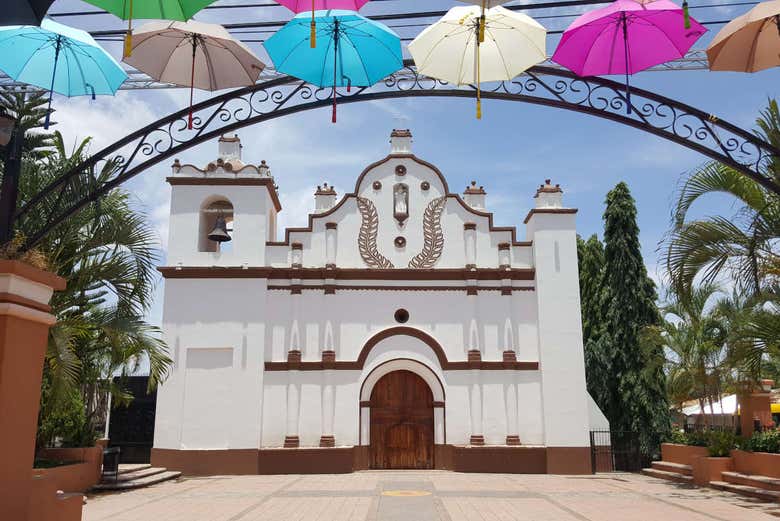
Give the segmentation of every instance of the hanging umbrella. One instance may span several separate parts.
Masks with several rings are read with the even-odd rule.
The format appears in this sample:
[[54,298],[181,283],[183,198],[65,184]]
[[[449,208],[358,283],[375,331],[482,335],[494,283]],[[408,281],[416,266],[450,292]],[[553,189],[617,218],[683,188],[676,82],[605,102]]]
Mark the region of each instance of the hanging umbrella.
[[417,66],[418,72],[428,76],[459,85],[472,84],[477,87],[477,119],[481,118],[481,82],[507,81],[517,76],[532,66],[546,59],[546,29],[527,15],[510,11],[499,6],[486,11],[485,26],[486,42],[480,43],[478,37],[481,13],[481,7],[465,6],[453,8],[437,22],[427,28],[409,44],[408,48]]
[[23,25],[39,25],[54,0],[5,0],[0,11],[0,26]]
[[40,26],[24,26],[0,28],[0,69],[14,80],[50,90],[49,107],[46,117],[45,128],[49,126],[52,98],[54,92],[67,96],[95,95],[114,94],[128,77],[121,66],[107,53],[102,49],[88,33],[55,22],[45,18]]
[[551,59],[582,76],[625,74],[627,113],[631,112],[629,75],[671,60],[682,58],[691,47],[707,30],[695,20],[690,18],[690,29],[684,29],[685,14],[681,8],[669,0],[658,0],[643,4],[633,0],[616,0],[611,5],[585,13],[579,17],[566,29],[554,54]]
[[278,3],[286,7],[295,13],[311,12],[310,33],[310,48],[316,48],[316,27],[315,12],[318,10],[348,10],[357,11],[370,0],[277,0]]
[[338,10],[316,11],[315,20],[318,38],[325,41],[325,45],[320,45],[313,49],[305,45],[309,38],[309,14],[299,14],[264,43],[277,71],[299,78],[319,87],[333,87],[333,111],[332,122],[336,122],[337,87],[347,87],[348,91],[353,86],[368,87],[402,68],[403,62],[400,39],[394,32],[382,24],[368,19],[352,11]]
[[482,43],[485,39],[485,28],[486,10],[498,6],[500,6],[513,0],[460,0],[460,1],[481,7],[480,29],[479,34],[479,42]]
[[774,0],[759,4],[745,14],[733,20],[725,26],[721,30],[714,38],[707,49],[707,53],[711,70],[724,71],[755,72],[780,65],[780,0]]
[[[226,29],[220,25],[191,21],[187,22],[149,22],[134,33],[132,55],[124,61],[158,81],[190,88],[190,109],[193,102],[194,88],[210,91],[254,85],[265,66],[246,45],[232,38]],[[192,130],[193,116],[190,110],[188,126]]]
[[128,57],[132,51],[132,19],[149,19],[179,21],[187,21],[195,14],[217,0],[96,0],[84,0],[111,13],[128,22],[128,27],[124,47],[124,57]]

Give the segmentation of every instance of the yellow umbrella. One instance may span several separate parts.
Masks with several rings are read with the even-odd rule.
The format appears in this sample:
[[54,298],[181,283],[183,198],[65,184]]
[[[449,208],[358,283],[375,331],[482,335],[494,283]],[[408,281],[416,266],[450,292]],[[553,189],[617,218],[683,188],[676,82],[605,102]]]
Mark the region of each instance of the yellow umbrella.
[[712,41],[707,49],[710,70],[722,71],[755,72],[780,65],[780,0],[773,0],[759,4],[745,14],[736,18],[722,28]]

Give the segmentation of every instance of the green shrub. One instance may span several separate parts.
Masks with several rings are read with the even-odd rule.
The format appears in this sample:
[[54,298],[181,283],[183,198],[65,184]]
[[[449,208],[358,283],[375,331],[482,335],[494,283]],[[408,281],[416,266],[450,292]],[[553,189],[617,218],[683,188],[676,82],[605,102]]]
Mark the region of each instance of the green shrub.
[[708,434],[709,442],[707,446],[709,455],[711,457],[725,457],[729,456],[731,450],[737,447],[739,439],[733,432],[727,431],[710,431]]
[[744,449],[750,451],[757,452],[780,453],[780,430],[769,430],[771,431],[758,432],[754,433],[752,437],[744,444]]
[[673,429],[669,434],[664,442],[668,443],[688,445],[688,438],[685,432],[677,429]]
[[710,442],[710,431],[703,430],[701,431],[695,431],[687,434],[687,445],[703,447],[709,446]]

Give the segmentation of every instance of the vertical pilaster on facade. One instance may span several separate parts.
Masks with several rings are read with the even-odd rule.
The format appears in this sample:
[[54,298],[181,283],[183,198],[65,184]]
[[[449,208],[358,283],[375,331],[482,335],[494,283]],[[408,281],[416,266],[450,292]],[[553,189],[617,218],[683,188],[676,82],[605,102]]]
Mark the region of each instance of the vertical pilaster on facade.
[[322,404],[322,434],[319,443],[321,447],[335,447],[334,426],[335,407],[334,390],[332,370],[323,370],[323,377]]
[[498,244],[499,264],[499,268],[504,269],[510,269],[511,267],[510,247],[510,243],[506,242]]
[[477,186],[477,181],[471,181],[471,184],[465,190],[463,196],[464,202],[472,208],[476,210],[484,211],[486,207],[486,193],[483,186]]
[[466,269],[476,269],[477,263],[476,240],[476,223],[464,223],[464,239],[466,254]]
[[[482,406],[482,393],[481,372],[479,369],[471,370],[471,384],[470,401],[472,433],[469,440],[469,445],[484,445]],[[471,359],[473,351],[469,351],[469,355]]]
[[518,412],[518,401],[516,384],[513,380],[506,388],[506,400],[507,426],[506,445],[520,445],[519,433]]
[[328,183],[324,183],[322,186],[318,186],[315,195],[315,213],[324,213],[331,209],[335,206],[337,198],[337,193],[332,185],[328,185]]
[[[301,269],[303,266],[303,245],[298,242],[293,242],[291,245],[291,267],[295,270]],[[291,280],[291,294],[296,295],[301,295],[303,287],[301,279],[298,277],[293,277]]]
[[300,395],[298,386],[296,382],[299,371],[295,370],[288,371],[287,400],[286,435],[284,441],[284,448],[296,448],[300,446],[299,431],[299,413]]
[[[527,239],[533,241],[533,251],[538,317],[538,339],[542,385],[545,445],[549,447],[587,447],[589,443],[588,397],[586,389],[576,239],[575,210],[563,207],[561,188],[548,180],[536,191],[535,208],[531,210],[525,220],[527,227]],[[587,465],[582,462],[584,472]]]
[[369,401],[360,401],[360,433],[359,442],[361,446],[370,446],[370,418],[371,410]]
[[336,269],[337,251],[337,232],[338,224],[334,222],[329,222],[325,224],[326,232],[326,269]]

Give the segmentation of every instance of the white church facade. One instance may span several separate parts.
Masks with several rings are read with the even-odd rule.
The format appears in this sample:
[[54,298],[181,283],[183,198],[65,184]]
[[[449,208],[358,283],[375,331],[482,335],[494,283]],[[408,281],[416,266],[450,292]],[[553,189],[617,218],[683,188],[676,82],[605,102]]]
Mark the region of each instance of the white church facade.
[[398,129],[391,134],[391,154],[367,167],[358,177],[353,192],[340,196],[327,183],[317,188],[307,226],[277,232],[277,217],[281,207],[274,179],[264,161],[258,166],[243,163],[239,137],[221,137],[219,159],[202,168],[175,162],[169,181],[172,191],[168,264],[160,269],[165,279],[163,329],[175,366],[158,393],[152,463],[194,474],[241,474],[345,472],[362,469],[429,468],[469,471],[576,474],[591,473],[589,430],[609,427],[586,390],[577,266],[575,210],[564,206],[562,189],[548,181],[537,189],[521,240],[514,227],[497,227],[486,208],[486,190],[474,183],[461,195],[453,193],[437,167],[413,155],[411,132]]

